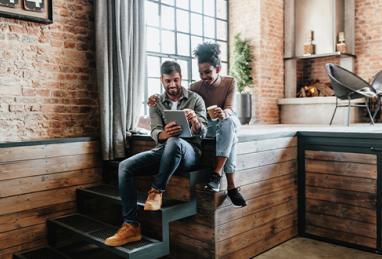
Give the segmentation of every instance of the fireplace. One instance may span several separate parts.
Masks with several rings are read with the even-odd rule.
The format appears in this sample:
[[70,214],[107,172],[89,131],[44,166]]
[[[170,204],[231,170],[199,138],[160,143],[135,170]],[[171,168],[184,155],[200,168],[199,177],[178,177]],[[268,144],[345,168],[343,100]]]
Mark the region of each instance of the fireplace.
[[[285,20],[284,33],[285,42],[284,46],[285,98],[279,100],[281,123],[306,124],[329,124],[331,116],[335,108],[336,98],[330,84],[325,68],[325,63],[334,63],[352,71],[354,67],[354,30],[355,0],[331,0],[327,1],[317,0],[285,0],[284,7]],[[306,44],[306,36],[310,30],[314,32],[315,53],[304,53],[304,44]],[[340,32],[344,32],[347,48],[348,53],[337,52],[336,45]],[[339,109],[334,120],[334,124],[344,124],[346,116],[346,109]],[[352,108],[350,123],[361,122],[362,117],[358,109]],[[352,100],[353,103],[362,103],[364,99]]]
[[330,96],[334,96],[335,94],[332,88],[330,83],[322,83],[318,80],[308,80],[310,81],[305,81],[301,83],[297,86],[297,98],[309,97],[313,97],[324,96],[322,97]]

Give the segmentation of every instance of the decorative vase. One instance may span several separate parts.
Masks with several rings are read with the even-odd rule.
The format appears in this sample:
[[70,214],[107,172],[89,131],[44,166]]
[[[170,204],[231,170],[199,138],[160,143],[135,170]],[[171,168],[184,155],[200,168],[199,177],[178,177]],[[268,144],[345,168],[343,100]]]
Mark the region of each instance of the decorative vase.
[[252,95],[248,93],[238,93],[236,96],[236,109],[237,115],[242,125],[243,124],[248,124],[250,121],[252,117]]

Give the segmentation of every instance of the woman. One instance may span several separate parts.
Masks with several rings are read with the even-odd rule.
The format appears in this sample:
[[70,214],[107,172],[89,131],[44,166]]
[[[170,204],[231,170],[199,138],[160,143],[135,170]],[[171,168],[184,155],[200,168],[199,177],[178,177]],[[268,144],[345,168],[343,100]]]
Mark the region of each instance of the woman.
[[[221,70],[221,62],[219,56],[220,52],[219,45],[214,43],[205,43],[198,45],[193,54],[197,57],[199,72],[201,80],[192,84],[189,89],[199,94],[203,99],[207,108],[216,104],[217,107],[208,112],[213,116],[208,115],[208,126],[207,137],[216,137],[216,163],[212,173],[207,183],[206,188],[218,192],[220,188],[220,183],[223,171],[225,172],[227,181],[228,196],[235,207],[242,207],[246,206],[246,202],[240,193],[238,188],[235,187],[234,178],[234,174],[236,166],[236,151],[237,135],[240,123],[233,110],[234,106],[235,88],[235,82],[232,77],[220,76],[219,73]],[[152,95],[149,99],[148,103],[151,107],[156,104],[156,98]],[[218,121],[213,119],[218,117]]]

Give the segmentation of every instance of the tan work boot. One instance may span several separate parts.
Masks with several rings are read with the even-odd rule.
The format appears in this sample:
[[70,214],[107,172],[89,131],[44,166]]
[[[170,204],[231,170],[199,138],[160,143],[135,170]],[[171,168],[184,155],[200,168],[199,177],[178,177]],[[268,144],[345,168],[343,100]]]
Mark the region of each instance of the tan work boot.
[[117,246],[121,246],[126,244],[130,242],[138,241],[142,239],[141,234],[141,230],[139,225],[137,226],[131,225],[133,224],[124,223],[121,228],[117,231],[117,233],[110,237],[105,240],[105,245],[116,247]]
[[154,188],[151,188],[149,192],[148,191],[148,196],[144,206],[144,210],[149,211],[156,211],[161,209],[162,201],[162,193]]

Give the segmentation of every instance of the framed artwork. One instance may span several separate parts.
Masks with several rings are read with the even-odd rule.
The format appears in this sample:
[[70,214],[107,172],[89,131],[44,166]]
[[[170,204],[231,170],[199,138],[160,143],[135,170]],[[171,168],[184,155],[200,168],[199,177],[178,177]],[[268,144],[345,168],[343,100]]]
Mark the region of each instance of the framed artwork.
[[52,5],[52,0],[0,0],[0,16],[11,18],[21,19],[26,20],[37,22],[46,23],[53,23],[52,10],[53,6]]

